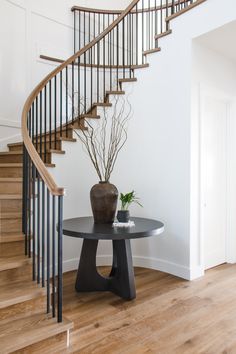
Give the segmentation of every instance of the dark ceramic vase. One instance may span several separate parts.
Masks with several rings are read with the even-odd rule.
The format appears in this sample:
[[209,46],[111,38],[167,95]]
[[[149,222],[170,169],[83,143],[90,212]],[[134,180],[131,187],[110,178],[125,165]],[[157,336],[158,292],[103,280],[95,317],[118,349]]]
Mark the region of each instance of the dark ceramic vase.
[[128,210],[119,210],[117,214],[117,220],[120,222],[125,223],[129,222],[130,216],[130,214]]
[[98,224],[109,224],[114,222],[117,205],[118,195],[118,191],[116,187],[108,182],[100,182],[93,186],[90,192],[90,198],[92,210],[94,218],[94,222]]

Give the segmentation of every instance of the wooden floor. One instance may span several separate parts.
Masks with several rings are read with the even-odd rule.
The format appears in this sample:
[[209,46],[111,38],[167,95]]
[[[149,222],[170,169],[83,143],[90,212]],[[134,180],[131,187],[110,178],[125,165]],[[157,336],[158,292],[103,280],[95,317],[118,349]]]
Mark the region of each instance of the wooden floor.
[[[236,353],[236,265],[222,265],[207,272],[205,277],[195,281],[189,282],[167,274],[156,271],[138,268],[135,269],[136,276],[137,296],[136,300],[130,302],[124,301],[116,296],[109,293],[93,293],[76,294],[74,289],[75,271],[64,275],[64,313],[66,317],[74,322],[74,329],[71,334],[71,344],[69,350],[56,343],[46,348],[41,348],[42,352],[62,354],[66,353],[113,354],[137,354],[142,353],[169,354],[197,354],[201,353],[208,354],[223,354]],[[108,270],[103,268],[101,272],[103,273]]]

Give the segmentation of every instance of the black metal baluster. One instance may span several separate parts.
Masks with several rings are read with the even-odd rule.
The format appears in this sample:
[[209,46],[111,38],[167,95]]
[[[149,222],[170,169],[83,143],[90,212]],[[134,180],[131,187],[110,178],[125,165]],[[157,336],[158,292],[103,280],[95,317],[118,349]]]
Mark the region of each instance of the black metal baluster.
[[92,61],[93,63],[92,57],[93,51],[93,47],[89,49],[90,65],[91,63],[90,70],[90,80],[91,78],[90,87],[90,96],[91,94],[90,103],[91,108],[92,110],[93,100],[93,65]]
[[38,117],[39,115],[38,112],[39,114],[38,109],[38,95],[36,98],[36,137],[34,143],[36,145],[36,149],[37,153],[39,151],[38,146]]
[[163,33],[163,0],[161,0],[160,3],[160,33]]
[[79,11],[79,51],[81,48],[81,11]]
[[56,270],[55,272],[56,264],[56,249],[55,234],[56,230],[55,211],[55,197],[53,194],[52,199],[52,316],[55,317],[56,315],[56,310],[55,312],[56,304]]
[[36,170],[34,165],[32,162],[32,185],[33,207],[32,205],[33,212],[32,217],[33,221],[32,232],[32,270],[32,276],[34,282],[36,279],[36,193],[35,189],[36,177]]
[[40,123],[39,121],[40,125],[40,156],[42,159],[42,91],[40,91]]
[[122,53],[122,57],[123,73],[123,77],[124,79],[126,75],[125,74],[125,19],[123,19],[122,22],[122,46],[123,50]]
[[78,57],[78,118],[80,118],[81,111],[80,106],[81,102],[80,87],[80,71],[81,67],[80,62],[80,57]]
[[132,41],[133,35],[133,29],[132,14],[129,14],[129,25],[130,41],[130,52],[129,59],[130,57],[129,68],[129,75],[131,79],[132,70],[131,72],[131,67],[133,59],[133,39]]
[[103,97],[105,97],[105,86],[106,70],[105,65],[106,61],[105,63],[106,55],[105,39],[105,36],[103,39]]
[[22,221],[22,230],[25,236],[25,255],[27,255],[28,247],[27,249],[28,239],[28,234],[27,236],[28,228],[27,218],[28,198],[28,154],[24,144],[23,149],[23,193],[22,206],[23,210]]
[[47,161],[47,86],[45,86],[44,91],[44,160],[46,164]]
[[144,62],[144,54],[143,56],[144,48],[144,0],[142,0],[142,65]]
[[[35,167],[33,163],[33,161],[31,161],[32,169],[32,217],[32,233],[31,238],[32,236],[32,280],[35,281],[36,279],[36,270],[35,255],[36,251],[35,242],[36,222],[36,215],[35,194],[35,186],[36,174]],[[33,101],[32,106],[32,135],[31,140],[34,141],[35,133],[35,104]]]
[[62,134],[63,122],[63,107],[62,109],[63,105],[62,107],[63,101],[62,83],[63,75],[61,70],[60,75],[60,137],[62,137],[63,133]]
[[136,4],[136,64],[137,66],[139,61],[139,57],[138,54],[139,56],[138,50],[139,52],[139,35],[138,37],[139,25],[138,27],[139,23],[139,18],[138,7]]
[[52,149],[52,84],[50,79],[49,84],[49,149]]
[[72,65],[72,73],[71,71],[72,79],[72,124],[74,123],[75,113],[74,107],[75,109],[74,96],[75,91],[74,88],[74,66],[75,62],[73,60]]
[[62,268],[62,261],[63,257],[62,250],[62,222],[63,212],[62,214],[63,208],[63,196],[59,196],[58,199],[58,288],[58,313],[57,311],[58,318],[58,322],[62,322],[62,301],[63,288]]
[[84,47],[86,44],[86,23],[85,10],[84,13]]
[[131,61],[129,69],[130,73],[130,78],[132,73],[131,68],[132,64],[133,66],[134,54],[134,26],[133,15],[131,12],[130,16],[131,24]]
[[152,10],[151,12],[151,49],[154,48],[155,48],[155,44],[154,37],[155,39],[154,26],[154,14]]
[[51,312],[50,311],[50,304],[51,306],[50,297],[50,193],[48,188],[47,191],[47,313]]
[[38,203],[37,204],[37,283],[40,284],[40,267],[41,249],[41,242],[40,238],[41,224],[41,212],[40,214],[41,208],[41,194],[40,196],[41,188],[41,180],[39,174],[37,174],[37,199]]
[[86,59],[87,61],[86,55],[87,57],[87,50],[84,54],[84,114],[86,114],[87,110],[87,64]]
[[100,69],[99,71],[100,59],[100,42],[98,42],[97,45],[97,102],[100,102],[99,93],[99,75],[100,71],[99,73]]
[[76,11],[74,11],[74,18],[73,16],[74,24],[74,53],[76,53]]
[[43,180],[42,181],[42,217],[41,221],[42,225],[41,229],[42,239],[42,260],[41,265],[42,283],[42,287],[45,287],[45,184]]
[[54,130],[55,128],[54,135],[54,140],[55,138],[54,145],[54,149],[58,148],[57,147],[57,76],[55,76],[54,79]]
[[155,7],[155,35],[159,34],[157,32],[157,0],[155,0],[154,9]]
[[68,137],[68,68],[66,65],[66,88],[65,92],[66,98],[65,96],[66,108],[66,137]]
[[150,0],[148,0],[148,22],[147,20],[148,24],[148,49],[151,49],[151,32],[150,34],[151,26],[151,19],[150,4]]
[[110,60],[110,92],[112,89],[112,42],[111,44],[112,38],[112,34],[110,31],[109,36],[109,40],[108,38],[109,44]]
[[[31,258],[31,193],[32,179],[31,168],[32,168],[31,164],[31,160],[29,154],[28,157],[28,200],[27,205],[28,203],[27,220],[28,227],[27,230],[27,235],[28,243],[27,248],[28,246],[27,253],[29,258]],[[29,127],[29,132],[30,130],[30,125]]]
[[117,92],[119,89],[119,23],[117,26]]
[[[129,23],[128,18],[129,18],[127,14],[126,19],[126,33],[127,31],[126,38],[127,36],[126,41],[126,65],[128,68],[129,60],[129,55],[130,57],[129,48]],[[125,19],[124,20],[125,22]]]
[[[168,0],[166,0],[166,15],[165,20],[168,16],[168,11],[169,5]],[[167,31],[169,26],[169,22],[167,21],[165,21],[165,27],[166,25],[165,31]]]
[[96,36],[95,27],[95,19],[96,17],[94,12],[93,17],[93,40]]
[[175,10],[175,0],[172,0],[171,13],[172,14],[174,14]]
[[[112,32],[112,37],[113,49],[112,48],[113,55],[112,53],[113,60],[113,64],[115,67],[115,29],[113,29]],[[114,14],[113,16],[113,23],[114,21]],[[113,70],[112,72],[112,79],[113,77]],[[113,80],[112,81],[113,83]]]

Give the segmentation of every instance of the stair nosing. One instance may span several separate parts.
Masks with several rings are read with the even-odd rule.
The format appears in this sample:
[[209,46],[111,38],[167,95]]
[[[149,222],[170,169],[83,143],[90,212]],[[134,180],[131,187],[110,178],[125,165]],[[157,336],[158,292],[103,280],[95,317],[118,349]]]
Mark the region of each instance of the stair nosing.
[[0,258],[0,272],[2,271],[6,271],[8,270],[20,268],[25,265],[29,264],[31,261],[31,259],[25,256],[24,258],[21,258],[21,256],[16,256],[14,257]]
[[3,232],[5,233],[0,234],[0,243],[3,244],[7,243],[22,242],[25,240],[25,235],[21,232],[11,232],[7,233]]
[[23,163],[17,163],[11,162],[13,163],[0,163],[0,167],[7,167],[5,168],[10,167],[22,167],[23,165]]
[[[12,283],[13,287],[13,288],[19,285],[19,283],[22,291],[22,293],[22,294],[15,295],[14,291],[12,297],[9,297],[10,293],[5,292],[7,298],[5,299],[1,299],[1,297],[4,293],[1,293],[0,298],[0,309],[2,309],[28,301],[38,297],[38,296],[42,296],[46,294],[46,289],[41,287],[42,286],[36,286],[37,285],[30,280],[29,281],[17,282]],[[24,287],[22,287],[22,282],[24,285]],[[36,285],[34,289],[33,285]],[[11,289],[11,287],[9,291],[13,290]],[[23,291],[26,291],[24,294]],[[28,292],[26,290],[30,290]]]
[[0,194],[0,200],[21,200],[22,198],[22,194],[18,193],[20,194],[14,193],[16,194],[12,194],[6,193],[7,194],[1,193]]
[[[53,337],[61,333],[69,331],[73,328],[73,323],[64,317],[61,323],[56,322],[56,319],[48,315],[43,314],[33,315],[28,317],[33,319],[33,322],[35,321],[34,318],[36,319],[41,316],[43,320],[44,316],[45,318],[43,322],[42,321],[42,326],[32,327],[31,323],[29,322],[28,326],[23,329],[19,329],[6,334],[5,336],[1,336],[1,340],[3,344],[5,350],[2,354],[7,354],[26,348],[42,341]],[[15,321],[15,323],[20,328],[20,326],[22,319],[20,319]],[[27,336],[24,336],[24,333],[31,334]],[[46,328],[46,331],[42,331],[43,328]],[[47,326],[44,321],[48,321]],[[11,340],[14,335],[14,341]],[[21,339],[28,338],[24,340]],[[1,349],[1,343],[0,346]]]

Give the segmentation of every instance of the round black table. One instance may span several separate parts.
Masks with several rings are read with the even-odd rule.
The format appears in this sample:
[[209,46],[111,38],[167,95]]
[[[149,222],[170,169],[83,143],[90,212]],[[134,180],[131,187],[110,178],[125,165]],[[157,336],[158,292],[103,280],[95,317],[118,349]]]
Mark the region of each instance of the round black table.
[[[93,217],[80,217],[63,221],[63,234],[69,236],[83,239],[83,243],[75,286],[77,292],[102,291],[110,291],[125,299],[130,300],[134,299],[136,295],[130,239],[134,239],[160,235],[164,230],[164,224],[158,221],[144,218],[130,218],[136,225],[131,227],[117,227],[110,224],[94,224]],[[112,240],[113,248],[113,262],[111,271],[109,277],[103,277],[98,273],[96,265],[96,255],[99,240]]]

